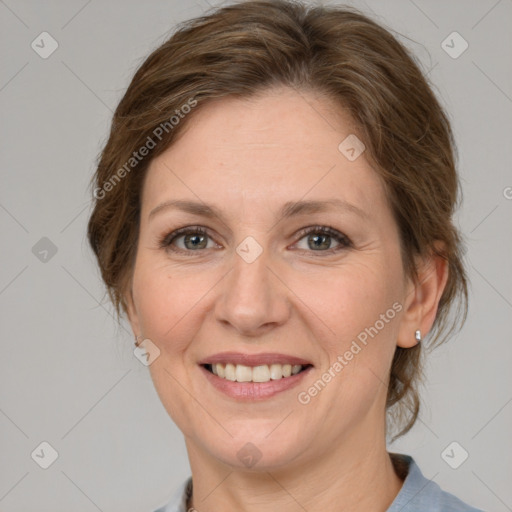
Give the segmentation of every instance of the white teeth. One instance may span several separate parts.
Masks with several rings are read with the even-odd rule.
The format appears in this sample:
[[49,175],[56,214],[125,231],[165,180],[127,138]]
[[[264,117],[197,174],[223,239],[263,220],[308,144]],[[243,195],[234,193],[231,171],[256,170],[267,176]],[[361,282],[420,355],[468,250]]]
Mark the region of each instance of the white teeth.
[[236,365],[235,373],[237,382],[248,382],[252,380],[252,371],[251,367],[240,365]]
[[281,378],[282,376],[282,365],[278,364],[272,364],[270,367],[270,377],[272,380],[276,380]]
[[225,367],[225,378],[228,380],[232,381],[236,381],[235,366],[232,364],[227,363]]
[[260,365],[262,366],[257,366],[252,369],[252,381],[255,382],[267,382],[271,379],[270,370],[268,366],[269,365]]
[[220,377],[231,381],[244,382],[267,382],[280,379],[284,377],[289,377],[298,373],[303,369],[302,365],[281,364],[261,365],[253,367],[242,365],[236,365],[230,363],[226,364],[211,364],[212,373]]

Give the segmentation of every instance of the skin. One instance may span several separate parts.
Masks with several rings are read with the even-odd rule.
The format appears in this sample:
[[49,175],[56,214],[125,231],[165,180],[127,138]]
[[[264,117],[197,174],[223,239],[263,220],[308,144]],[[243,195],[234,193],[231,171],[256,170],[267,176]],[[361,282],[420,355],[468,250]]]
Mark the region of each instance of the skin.
[[[399,247],[399,234],[380,179],[363,154],[351,163],[337,148],[342,140],[358,131],[349,115],[318,94],[280,87],[248,100],[222,98],[196,112],[175,144],[151,162],[143,189],[140,232],[131,288],[127,291],[128,315],[135,335],[150,339],[160,350],[160,356],[149,366],[154,385],[166,410],[185,436],[194,484],[193,505],[198,511],[312,511],[386,511],[403,484],[393,469],[385,443],[385,403],[389,370],[396,346],[410,347],[416,344],[414,333],[419,328],[424,336],[433,324],[447,276],[447,265],[440,259],[417,260],[421,279],[415,284],[404,276]],[[205,378],[197,363],[206,356],[227,350],[248,353],[276,352],[295,355],[310,361],[315,366],[300,386],[261,402],[241,403],[218,392]],[[306,390],[346,352],[357,335],[373,324],[397,301],[403,308],[306,406],[297,401],[297,392]],[[339,197],[363,210],[367,219],[348,211],[334,210],[282,219],[277,215],[285,201],[326,200]],[[181,227],[201,225],[208,229],[207,247],[198,250],[182,236],[172,243],[186,254],[160,247],[159,239]],[[214,204],[223,217],[206,218],[167,207],[148,217],[153,208],[173,198]],[[313,243],[318,232],[298,236],[300,229],[318,225],[331,227],[348,237],[353,245],[346,247],[327,236],[327,247],[342,249],[330,255]],[[235,250],[247,236],[252,236],[263,250],[260,257],[248,264]],[[250,441],[262,456],[252,468],[246,467],[236,453]]]

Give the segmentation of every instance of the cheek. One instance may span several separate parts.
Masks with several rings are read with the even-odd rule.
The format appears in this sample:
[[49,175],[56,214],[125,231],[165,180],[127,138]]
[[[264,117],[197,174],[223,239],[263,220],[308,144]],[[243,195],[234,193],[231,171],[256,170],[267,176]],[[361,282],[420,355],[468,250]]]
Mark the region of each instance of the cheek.
[[397,275],[391,267],[384,271],[383,266],[372,262],[358,262],[347,266],[335,273],[330,273],[324,285],[320,287],[318,281],[315,287],[309,290],[308,300],[314,310],[319,312],[319,316],[324,323],[329,326],[331,333],[329,347],[331,355],[342,353],[350,348],[352,340],[359,340],[364,347],[365,340],[369,346],[369,340],[376,340],[372,352],[380,352],[386,348],[395,333],[398,314],[401,306],[396,299],[400,299]]
[[329,410],[327,414],[334,423],[339,422],[339,410],[352,411],[346,421],[353,421],[366,413],[376,400],[382,400],[386,393],[388,375],[396,344],[400,312],[403,308],[399,301],[399,280],[393,267],[388,267],[386,273],[382,265],[357,263],[339,273],[338,277],[331,275],[328,291],[322,300],[325,305],[322,320],[330,326],[331,334],[325,347],[329,360],[323,371],[322,380],[331,382],[325,386],[330,389],[320,399]]
[[155,341],[161,349],[168,350],[175,352],[182,350],[187,341],[194,333],[186,333],[194,323],[198,321],[196,317],[201,311],[200,303],[206,286],[204,273],[180,273],[179,269],[171,269],[165,265],[156,265],[141,258],[135,270],[133,282],[134,299],[140,323],[144,336]]
[[192,389],[189,379],[190,365],[190,358],[186,357],[191,343],[202,321],[201,299],[206,291],[205,276],[181,272],[175,268],[170,269],[168,265],[152,261],[148,258],[141,258],[136,266],[133,279],[133,293],[142,333],[159,347],[160,355],[148,368],[156,391],[162,403],[173,420],[186,435],[192,435],[196,416],[202,419],[204,412],[190,398],[190,394],[186,390]]

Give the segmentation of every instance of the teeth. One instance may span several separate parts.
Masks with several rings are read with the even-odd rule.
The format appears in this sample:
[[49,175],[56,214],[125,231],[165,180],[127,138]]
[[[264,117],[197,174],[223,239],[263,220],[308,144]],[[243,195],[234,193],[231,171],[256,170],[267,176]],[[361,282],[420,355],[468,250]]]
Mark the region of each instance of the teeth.
[[252,373],[252,380],[254,382],[267,382],[271,380],[271,376],[269,366],[267,365],[260,365],[262,366],[257,366],[252,368],[252,372],[251,372],[249,368],[249,373]]
[[300,365],[293,365],[291,370],[291,374],[294,375],[298,373],[299,373],[302,368],[302,366]]
[[212,364],[211,367],[213,374],[231,381],[244,382],[267,382],[280,379],[284,377],[289,377],[298,373],[303,369],[303,365],[279,364],[263,365],[252,367],[241,365],[236,365],[230,363],[226,364]]
[[282,365],[278,364],[272,364],[270,367],[270,377],[272,380],[276,380],[281,378],[283,374],[282,373]]
[[241,365],[236,365],[235,373],[237,382],[248,382],[252,380],[252,368],[250,367],[245,366]]
[[232,364],[226,364],[225,369],[225,379],[232,381],[236,381],[235,366]]

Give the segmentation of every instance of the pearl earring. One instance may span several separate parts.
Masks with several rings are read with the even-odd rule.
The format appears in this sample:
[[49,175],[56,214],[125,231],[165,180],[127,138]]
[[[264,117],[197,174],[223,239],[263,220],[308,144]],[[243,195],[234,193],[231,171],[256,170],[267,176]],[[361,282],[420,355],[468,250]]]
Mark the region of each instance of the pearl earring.
[[416,330],[415,334],[415,338],[418,343],[421,343],[422,339],[421,336],[421,332],[420,330]]

